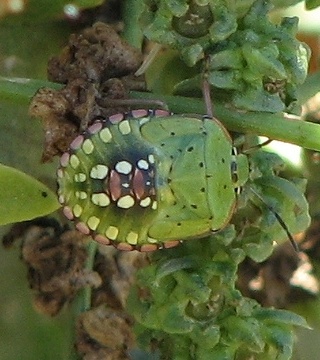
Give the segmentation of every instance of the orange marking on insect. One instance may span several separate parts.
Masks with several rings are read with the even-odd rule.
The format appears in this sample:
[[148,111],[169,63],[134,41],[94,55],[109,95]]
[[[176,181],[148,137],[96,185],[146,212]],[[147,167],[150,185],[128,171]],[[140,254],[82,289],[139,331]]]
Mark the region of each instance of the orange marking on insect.
[[116,170],[111,170],[108,181],[108,189],[111,197],[113,201],[114,201],[118,200],[121,196],[122,194],[121,183],[121,178],[119,174]]
[[135,169],[132,181],[132,187],[133,193],[138,200],[139,200],[145,197],[146,193],[145,182],[144,174],[143,173],[140,169],[136,168]]

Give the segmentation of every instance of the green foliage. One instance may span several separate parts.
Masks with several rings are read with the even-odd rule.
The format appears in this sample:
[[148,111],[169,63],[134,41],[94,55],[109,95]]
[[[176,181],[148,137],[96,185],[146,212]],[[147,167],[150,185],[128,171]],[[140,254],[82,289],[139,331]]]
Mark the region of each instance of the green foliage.
[[[225,247],[225,237],[232,236],[234,230],[230,227],[221,234],[196,242],[185,242],[180,248],[154,256],[151,265],[139,271],[137,286],[132,292],[129,301],[129,308],[138,323],[137,330],[139,342],[147,346],[151,342],[159,344],[162,352],[161,359],[202,359],[224,359],[228,360],[249,358],[254,355],[258,359],[290,359],[293,341],[292,325],[307,326],[302,318],[289,312],[278,310],[264,310],[253,300],[243,297],[234,287],[237,265],[243,258],[243,252],[233,246]],[[169,268],[173,265],[171,271],[161,275],[163,268]]]
[[320,6],[320,1],[318,0],[306,0],[306,7],[309,11],[310,10],[314,9]]
[[28,220],[51,213],[60,207],[55,194],[44,185],[28,175],[8,166],[0,165],[0,187],[2,190],[0,197],[0,225]]
[[[224,230],[205,239],[186,242],[176,249],[165,250],[152,255],[150,265],[139,271],[137,283],[130,296],[128,306],[135,318],[139,344],[147,347],[152,343],[160,346],[162,359],[178,360],[235,359],[290,359],[294,337],[292,331],[293,326],[308,327],[302,318],[287,311],[261,308],[255,301],[243,297],[235,288],[237,267],[246,256],[261,262],[272,253],[274,239],[281,243],[287,237],[274,215],[254,193],[258,193],[283,219],[291,232],[301,231],[309,225],[308,206],[303,194],[306,185],[304,180],[278,177],[284,166],[280,158],[260,151],[250,156],[251,170],[250,180],[239,197],[238,210],[231,222]],[[265,135],[320,150],[318,125],[296,121],[289,121],[276,112],[289,108],[297,97],[297,86],[305,80],[309,49],[295,39],[297,19],[285,19],[277,26],[268,21],[269,1],[255,1],[171,0],[145,0],[141,2],[128,0],[125,19],[126,35],[139,48],[143,33],[153,40],[170,48],[171,63],[167,62],[164,71],[160,71],[160,85],[155,81],[159,95],[145,93],[133,94],[132,97],[164,99],[172,111],[180,113],[205,113],[201,92],[201,82],[205,76],[213,89],[215,115],[227,126],[228,130]],[[46,22],[50,18],[59,19],[66,1],[34,1],[29,1],[28,11],[21,15],[4,19],[0,34],[1,52],[5,55],[12,54],[24,59],[15,76],[44,76],[47,59],[65,40],[69,27],[60,22]],[[4,194],[8,188],[9,198],[0,198],[0,208],[8,222],[27,219],[49,212],[58,207],[51,194],[44,200],[39,195],[43,188],[28,177],[11,169],[5,169],[0,184]],[[40,82],[1,78],[0,83],[0,96],[15,103],[28,101],[36,88],[46,84]],[[132,19],[137,19],[139,11],[132,16],[133,3],[136,10],[144,11],[139,23],[140,27],[127,26]],[[195,26],[188,24],[190,9],[198,14],[202,23]],[[78,6],[100,4],[101,0],[77,1]],[[23,206],[14,206],[14,200],[18,193]],[[202,99],[193,99],[177,96],[165,97],[177,93]],[[319,1],[306,1],[307,7],[316,7]],[[288,5],[298,1],[274,1],[274,3]],[[239,112],[230,102],[238,108],[255,111]],[[318,89],[318,83],[314,80],[312,90]],[[51,205],[42,205],[50,198]],[[30,210],[31,199],[35,208]],[[306,89],[300,93],[304,97]],[[21,185],[17,179],[24,180]]]
[[10,101],[16,104],[23,104],[31,100],[32,97],[38,89],[42,87],[49,86],[54,89],[60,89],[62,85],[55,83],[51,83],[47,81],[39,80],[35,79],[19,78],[8,78],[0,76],[0,96],[2,100]]
[[[172,48],[178,50],[181,57],[187,65],[193,66],[207,58],[206,76],[210,84],[215,88],[219,89],[219,98],[228,99],[235,107],[249,110],[267,112],[276,112],[281,111],[293,104],[297,100],[296,87],[304,81],[307,75],[308,61],[310,55],[308,47],[295,38],[298,22],[298,18],[284,18],[279,25],[274,25],[267,16],[271,6],[270,2],[259,0],[254,2],[252,6],[247,8],[244,16],[235,5],[223,0],[217,1],[195,1],[188,5],[189,1],[164,1],[159,4],[157,11],[150,16],[150,12],[146,11],[141,17],[150,18],[144,34],[151,40],[168,45]],[[187,78],[175,86],[175,94],[182,95],[193,93],[202,86],[203,75],[199,74],[191,78]],[[151,7],[150,1],[146,0],[147,4]]]
[[253,356],[258,359],[290,359],[294,339],[291,326],[308,326],[302,317],[287,311],[261,308],[258,303],[241,295],[234,287],[238,264],[247,256],[257,261],[263,261],[271,254],[274,240],[283,241],[286,236],[274,215],[251,191],[251,186],[281,215],[292,232],[302,231],[309,225],[308,206],[304,196],[305,182],[281,178],[277,174],[284,165],[278,156],[259,151],[250,157],[252,168],[252,179],[247,183],[239,201],[239,209],[228,227],[222,231],[205,239],[194,241],[186,241],[180,247],[153,255],[149,266],[140,270],[136,287],[132,290],[128,305],[137,322],[138,341],[146,346],[152,341],[158,343],[163,354],[161,359],[195,359],[199,360],[212,359],[224,359],[228,360],[249,358]]
[[[240,196],[238,204],[239,210],[235,216],[236,223],[239,227],[239,231],[243,231],[242,245],[246,255],[259,262],[264,260],[271,255],[273,249],[272,242],[277,241],[281,242],[286,239],[286,235],[274,214],[267,208],[266,203],[281,217],[291,233],[297,233],[308,227],[310,223],[310,217],[308,211],[309,206],[304,194],[306,187],[306,180],[298,178],[291,179],[287,179],[277,176],[279,169],[283,169],[285,165],[281,159],[275,154],[270,154],[263,151],[255,152],[250,158],[252,170],[251,175],[252,182],[249,182],[245,187],[244,191]],[[255,195],[256,191],[261,196],[263,202]],[[250,225],[242,226],[249,219]],[[254,189],[255,193],[250,191]]]

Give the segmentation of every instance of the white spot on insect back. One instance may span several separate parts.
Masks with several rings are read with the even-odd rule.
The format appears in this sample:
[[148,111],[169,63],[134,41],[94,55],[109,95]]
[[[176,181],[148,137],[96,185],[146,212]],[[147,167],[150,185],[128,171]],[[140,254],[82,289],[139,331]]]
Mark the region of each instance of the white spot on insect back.
[[139,119],[139,124],[142,125],[146,123],[150,120],[150,117],[143,117]]
[[94,149],[94,145],[92,141],[90,139],[86,139],[86,141],[85,139],[82,145],[82,149],[86,155],[87,153],[88,155],[92,153]]
[[154,164],[155,160],[154,156],[155,155],[152,154],[148,155],[148,161],[152,164]]
[[59,179],[63,178],[64,174],[64,173],[62,169],[58,169],[57,172],[57,176]]
[[127,161],[120,161],[115,165],[115,169],[118,173],[125,174],[129,174],[132,170],[132,164]]
[[147,241],[150,243],[157,244],[159,241],[156,239],[149,237],[148,236]]
[[107,175],[109,170],[107,166],[102,164],[98,164],[98,165],[93,166],[90,172],[90,177],[94,179],[104,179]]
[[73,153],[70,157],[69,162],[72,168],[75,169],[79,166],[80,162],[79,158],[74,154]]
[[112,135],[109,129],[109,128],[106,127],[100,131],[99,134],[101,140],[105,143],[109,143],[111,141],[112,137]]
[[121,208],[126,209],[131,208],[135,203],[135,201],[133,197],[129,195],[128,195],[121,197],[117,202],[117,206]]
[[83,200],[87,199],[87,195],[88,196],[86,192],[82,191],[77,191],[76,190],[75,195],[78,199]]
[[79,204],[75,204],[73,208],[73,213],[75,217],[80,217],[83,211],[83,209]]
[[124,120],[120,122],[118,126],[119,128],[119,132],[120,130],[121,134],[126,135],[130,133],[131,132],[131,128],[128,120]]
[[99,218],[95,216],[92,216],[88,218],[87,223],[88,227],[92,230],[96,230],[100,222],[100,219]]
[[146,160],[142,159],[141,159],[137,162],[137,165],[140,169],[144,170],[148,170],[149,166],[149,164]]
[[144,198],[144,199],[139,202],[141,203],[139,203],[141,207],[148,207],[151,203],[151,198],[149,197],[148,197]]
[[78,173],[74,175],[74,181],[77,182],[85,182],[87,177],[86,178],[86,174],[84,173]]
[[94,204],[98,206],[105,207],[109,205],[110,203],[110,198],[106,195],[108,194],[102,193],[96,193],[91,195],[91,200]]
[[65,203],[65,199],[64,195],[60,194],[59,195],[58,199],[59,203],[63,205]]
[[117,238],[119,231],[119,229],[117,227],[113,226],[109,226],[106,231],[105,234],[107,238],[111,240],[115,240]]
[[126,238],[126,240],[129,244],[136,245],[138,240],[138,234],[135,232],[131,232],[133,231],[129,232]]

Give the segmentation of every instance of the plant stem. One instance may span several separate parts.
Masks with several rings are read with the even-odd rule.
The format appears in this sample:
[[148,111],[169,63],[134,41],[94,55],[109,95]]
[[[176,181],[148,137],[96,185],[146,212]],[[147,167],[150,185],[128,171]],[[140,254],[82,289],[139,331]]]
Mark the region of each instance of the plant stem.
[[138,0],[126,0],[124,3],[123,17],[124,29],[122,33],[123,38],[132,46],[141,49],[142,46],[143,36],[139,22],[139,17],[142,11],[143,5],[142,1]]
[[[91,286],[85,286],[78,294],[75,300],[73,308],[74,322],[75,322],[78,315],[90,309],[91,307],[91,300],[92,290]],[[90,240],[87,246],[87,257],[84,268],[87,270],[93,270],[94,261],[96,253],[98,247],[98,243],[92,240]],[[80,360],[80,357],[75,348],[73,348],[70,355],[70,360]]]
[[[214,107],[215,117],[219,119],[229,130],[244,133],[249,133],[261,136],[265,136],[269,138],[298,145],[311,150],[320,151],[320,125],[304,121],[297,118],[288,118],[282,113],[242,112],[227,108],[220,103],[215,102]],[[138,99],[155,99],[160,100],[166,103],[171,111],[177,113],[206,114],[205,105],[202,99],[190,98],[175,96],[169,96],[157,95],[149,93],[139,92],[131,92],[131,97]]]
[[[76,311],[79,313],[89,310],[91,307],[91,299],[92,287],[90,286],[85,286],[80,292],[78,296],[78,305]],[[95,241],[91,240],[90,241],[87,247],[87,255],[88,253],[87,259],[85,265],[85,269],[91,271],[92,271],[95,257],[98,245],[99,244]]]
[[37,91],[42,87],[49,87],[55,89],[59,89],[64,86],[61,84],[55,83],[43,80],[23,78],[8,78],[0,76],[0,100],[7,100],[17,104],[27,104]]
[[[320,151],[320,125],[296,119],[288,119],[281,113],[241,112],[233,109],[229,109],[215,101],[214,107],[215,109],[215,115],[229,130],[244,133],[251,133],[257,135],[265,136],[271,139],[278,140],[298,145],[304,148],[313,150]],[[9,100],[15,103],[27,103],[39,88],[44,86],[57,89],[62,87],[62,85],[45,81],[31,79],[15,78],[6,78],[0,77],[0,99]],[[131,97],[135,99],[162,101],[167,104],[171,111],[178,113],[189,113],[206,114],[204,101],[196,98],[189,98],[178,96],[171,96],[159,95],[143,92],[131,92]]]

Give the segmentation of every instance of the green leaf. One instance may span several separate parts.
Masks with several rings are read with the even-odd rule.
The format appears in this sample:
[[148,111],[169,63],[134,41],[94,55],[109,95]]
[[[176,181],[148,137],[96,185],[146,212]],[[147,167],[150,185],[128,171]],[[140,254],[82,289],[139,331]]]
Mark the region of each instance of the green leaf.
[[259,113],[269,112],[273,113],[280,112],[284,110],[284,105],[278,93],[272,94],[268,93],[267,91],[262,88],[257,88],[250,85],[241,93],[237,92],[234,96],[234,103],[236,107],[245,109],[249,109],[252,111],[261,112]]
[[0,200],[0,225],[4,225],[10,223],[23,221],[46,215],[56,210],[60,207],[56,195],[43,184],[28,175],[13,168],[4,165],[0,165],[0,187],[1,191]]
[[283,64],[278,60],[279,54],[279,50],[275,44],[270,44],[270,45],[257,49],[252,46],[248,45],[244,45],[242,48],[242,52],[245,59],[249,67],[253,69],[259,69],[259,73],[263,73],[265,77],[266,76],[273,77],[279,79],[286,79],[286,71]]
[[244,343],[252,351],[257,352],[261,352],[265,345],[260,329],[260,325],[258,321],[252,317],[245,318],[241,318],[237,316],[230,316],[223,320],[223,326],[226,330],[230,339],[234,342],[239,344]]
[[42,80],[35,79],[21,78],[9,78],[0,76],[0,96],[1,100],[8,100],[14,103],[20,103],[29,102],[30,100],[38,90],[38,89],[43,87],[47,87],[58,90],[63,86],[60,84]]
[[210,84],[218,88],[236,90],[240,90],[242,85],[241,79],[241,75],[239,70],[228,70],[224,71],[220,70],[222,71],[211,71],[208,76],[208,80]]
[[320,0],[306,0],[305,5],[307,10],[311,10],[316,8],[320,6]]
[[258,308],[254,313],[255,318],[265,322],[269,322],[289,325],[298,326],[310,329],[310,328],[305,319],[299,315],[296,314],[290,311],[285,310],[281,310],[269,308]]
[[278,353],[276,359],[279,360],[287,360],[291,359],[293,346],[293,334],[287,331],[289,330],[285,327],[273,325],[265,329],[265,335],[267,338],[268,343],[272,345],[276,349]]
[[186,299],[192,303],[197,304],[201,303],[208,302],[211,294],[211,290],[205,282],[203,278],[200,274],[194,273],[189,273],[186,271],[180,271],[176,273],[175,272],[174,277],[177,282],[177,285],[172,294],[176,300],[182,302],[186,300]]
[[[196,327],[190,335],[190,338],[191,336],[193,342],[199,345],[197,355],[198,355],[197,359],[203,359],[202,354],[205,356],[206,353],[211,353],[211,351],[210,350],[214,348],[218,343],[220,339],[220,326],[215,324],[215,322],[210,323],[210,321],[204,328],[198,327]],[[201,357],[200,355],[201,352]]]
[[159,282],[162,278],[178,271],[185,269],[189,269],[195,267],[196,263],[195,258],[194,258],[190,256],[174,259],[171,259],[167,261],[158,267],[156,274],[155,281]]
[[[200,360],[200,358],[206,360],[212,359],[223,360],[234,360],[235,358],[235,356],[236,350],[234,346],[227,346],[222,344],[218,344],[211,352],[210,350],[209,356],[205,357],[199,357]],[[200,355],[202,355],[201,352]]]
[[[296,233],[304,230],[310,225],[310,217],[308,213],[308,203],[303,193],[294,183],[282,178],[273,176],[266,176],[255,180],[255,183],[262,187],[261,195],[265,202],[275,210],[281,217],[292,233]],[[266,226],[272,226],[269,219],[265,216],[263,220],[267,222],[260,225],[269,224]],[[277,224],[276,218],[272,216],[274,224]],[[272,232],[271,228],[269,228],[269,232]],[[266,209],[268,214],[269,211]]]

